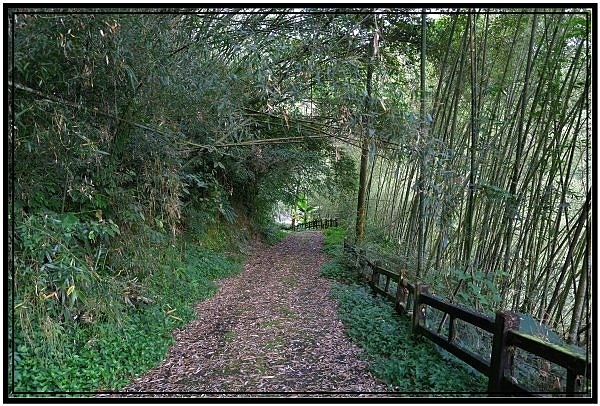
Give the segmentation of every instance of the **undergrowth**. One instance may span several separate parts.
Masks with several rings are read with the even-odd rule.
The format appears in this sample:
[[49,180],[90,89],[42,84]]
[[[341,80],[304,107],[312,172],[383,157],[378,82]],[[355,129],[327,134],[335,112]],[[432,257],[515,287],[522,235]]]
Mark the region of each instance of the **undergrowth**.
[[285,230],[274,224],[270,224],[262,227],[261,231],[261,235],[262,239],[266,244],[271,245],[275,245],[281,241],[292,232],[288,230]]
[[469,373],[466,368],[456,362],[442,358],[433,344],[421,337],[417,337],[412,334],[410,321],[396,313],[389,301],[373,295],[368,287],[361,284],[359,272],[344,261],[343,250],[344,230],[336,228],[326,229],[323,248],[333,259],[321,266],[321,274],[342,283],[333,284],[332,295],[339,305],[338,313],[351,339],[362,348],[374,374],[388,385],[391,390],[405,393],[442,396],[485,392],[487,388],[486,380],[482,375]]
[[359,271],[347,267],[336,260],[332,260],[325,263],[321,266],[320,271],[321,275],[334,280],[348,284],[354,283],[358,281],[360,277]]
[[345,326],[350,337],[362,347],[374,373],[395,391],[407,393],[436,393],[441,394],[486,392],[486,381],[482,376],[469,374],[461,365],[442,359],[431,343],[421,338],[412,336],[410,322],[397,314],[389,303],[380,297],[374,297],[364,286],[335,284],[331,293],[339,304],[339,315]]
[[[145,254],[155,260],[150,272],[143,280],[132,279],[128,281],[124,298],[128,303],[128,310],[117,320],[83,320],[72,323],[54,321],[48,318],[41,321],[41,325],[31,331],[29,339],[24,336],[23,329],[18,329],[13,355],[14,365],[14,377],[9,377],[9,381],[14,383],[14,395],[28,395],[51,393],[93,392],[119,389],[129,383],[132,379],[158,364],[165,356],[169,346],[173,343],[172,329],[186,325],[195,316],[193,306],[199,301],[210,297],[216,290],[215,280],[235,274],[241,269],[241,265],[223,254],[192,244],[181,243],[177,245],[162,245],[158,251],[145,247]],[[47,329],[54,329],[54,345],[43,335]]]
[[333,258],[337,259],[341,259],[343,255],[343,248],[344,240],[346,233],[345,228],[341,227],[333,227],[323,230],[324,237],[323,246],[323,251]]

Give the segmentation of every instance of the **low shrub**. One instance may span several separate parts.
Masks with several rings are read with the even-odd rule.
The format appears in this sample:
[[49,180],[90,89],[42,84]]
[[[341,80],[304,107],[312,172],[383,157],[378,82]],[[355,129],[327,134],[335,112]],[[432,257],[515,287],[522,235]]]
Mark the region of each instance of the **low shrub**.
[[[195,315],[193,307],[196,303],[211,296],[217,289],[214,280],[230,276],[241,270],[241,265],[222,254],[199,246],[186,244],[181,246],[163,245],[160,255],[148,248],[146,254],[158,260],[140,281],[135,278],[124,283],[123,292],[106,292],[117,296],[127,310],[118,320],[106,318],[97,320],[83,316],[76,320],[67,321],[16,310],[15,315],[21,325],[29,327],[14,329],[14,351],[10,351],[12,359],[10,370],[15,374],[9,380],[9,385],[15,396],[50,393],[92,392],[118,389],[124,386],[136,376],[155,366],[165,357],[168,348],[173,342],[172,329],[188,323]],[[94,299],[87,297],[86,302],[88,306],[103,301],[101,297]],[[48,346],[50,338],[55,341],[54,345]]]

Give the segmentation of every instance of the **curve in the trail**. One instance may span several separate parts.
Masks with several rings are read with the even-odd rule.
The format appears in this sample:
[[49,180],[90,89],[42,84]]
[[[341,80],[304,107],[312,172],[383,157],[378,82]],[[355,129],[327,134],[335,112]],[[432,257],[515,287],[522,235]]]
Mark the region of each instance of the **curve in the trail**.
[[157,394],[235,392],[245,393],[320,392],[345,392],[368,393],[385,391],[385,386],[376,380],[368,370],[367,362],[361,359],[361,350],[347,338],[342,324],[337,317],[336,303],[329,295],[331,281],[319,275],[319,267],[329,259],[321,250],[323,235],[319,232],[293,233],[276,245],[258,250],[249,260],[240,275],[220,281],[220,288],[214,296],[196,306],[197,318],[183,329],[175,332],[176,343],[170,350],[164,362],[137,379],[122,391],[132,395],[153,392]]

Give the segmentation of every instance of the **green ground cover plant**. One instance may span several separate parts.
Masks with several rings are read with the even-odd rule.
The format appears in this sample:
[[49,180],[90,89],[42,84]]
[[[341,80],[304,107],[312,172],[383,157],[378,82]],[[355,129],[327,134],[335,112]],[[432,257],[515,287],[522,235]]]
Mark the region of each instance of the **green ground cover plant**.
[[333,259],[323,264],[320,269],[320,274],[325,277],[349,284],[359,281],[360,274],[354,269],[346,265],[343,258],[343,247],[346,231],[344,227],[333,227],[324,230],[323,250]]
[[90,392],[114,390],[124,386],[134,377],[157,365],[165,356],[169,347],[173,342],[172,329],[186,325],[194,316],[194,304],[211,296],[217,290],[214,280],[233,275],[241,270],[240,262],[198,245],[163,247],[163,261],[155,264],[154,271],[136,287],[144,289],[144,296],[129,295],[132,308],[116,323],[109,321],[92,321],[77,323],[47,323],[45,327],[51,326],[58,330],[56,336],[60,343],[43,356],[37,347],[45,344],[41,337],[30,340],[21,340],[14,352],[14,392],[28,394]]
[[355,284],[351,285],[335,284],[332,290],[332,294],[339,304],[339,315],[346,327],[349,335],[364,351],[365,355],[370,362],[374,373],[395,391],[410,393],[424,393],[444,395],[464,393],[486,392],[486,380],[483,376],[470,374],[460,365],[443,359],[435,349],[433,344],[412,335],[409,320],[397,315],[389,302],[379,297],[374,297],[368,288]]
[[343,249],[344,239],[346,235],[346,229],[342,227],[332,227],[324,230],[323,232],[324,236],[323,247],[323,251],[329,255],[334,258],[341,258]]
[[343,260],[344,229],[332,228],[324,231],[324,251],[335,258],[321,266],[321,275],[340,282],[333,285],[331,294],[339,304],[339,316],[346,327],[348,334],[364,351],[365,357],[370,361],[373,372],[389,386],[390,390],[406,393],[436,394],[440,396],[486,392],[487,381],[482,375],[469,373],[466,368],[450,359],[446,360],[439,354],[434,345],[423,338],[412,335],[410,321],[395,312],[390,302],[381,297],[375,297],[368,287],[361,284],[358,272]]

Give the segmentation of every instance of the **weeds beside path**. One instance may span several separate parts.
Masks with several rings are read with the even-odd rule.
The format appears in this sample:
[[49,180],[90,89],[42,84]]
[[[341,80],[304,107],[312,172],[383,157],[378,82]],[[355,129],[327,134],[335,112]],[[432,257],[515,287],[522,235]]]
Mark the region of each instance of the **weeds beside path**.
[[166,395],[187,392],[189,396],[198,396],[211,392],[272,392],[384,392],[386,387],[374,378],[368,369],[367,362],[361,359],[361,350],[347,338],[337,314],[337,305],[330,295],[332,281],[319,275],[319,269],[329,258],[321,251],[323,235],[318,232],[293,233],[279,243],[256,252],[238,276],[220,281],[220,288],[216,295],[196,306],[197,318],[182,330],[175,332],[176,343],[170,350],[164,362],[123,389],[118,396],[139,395],[149,396],[149,392]]

